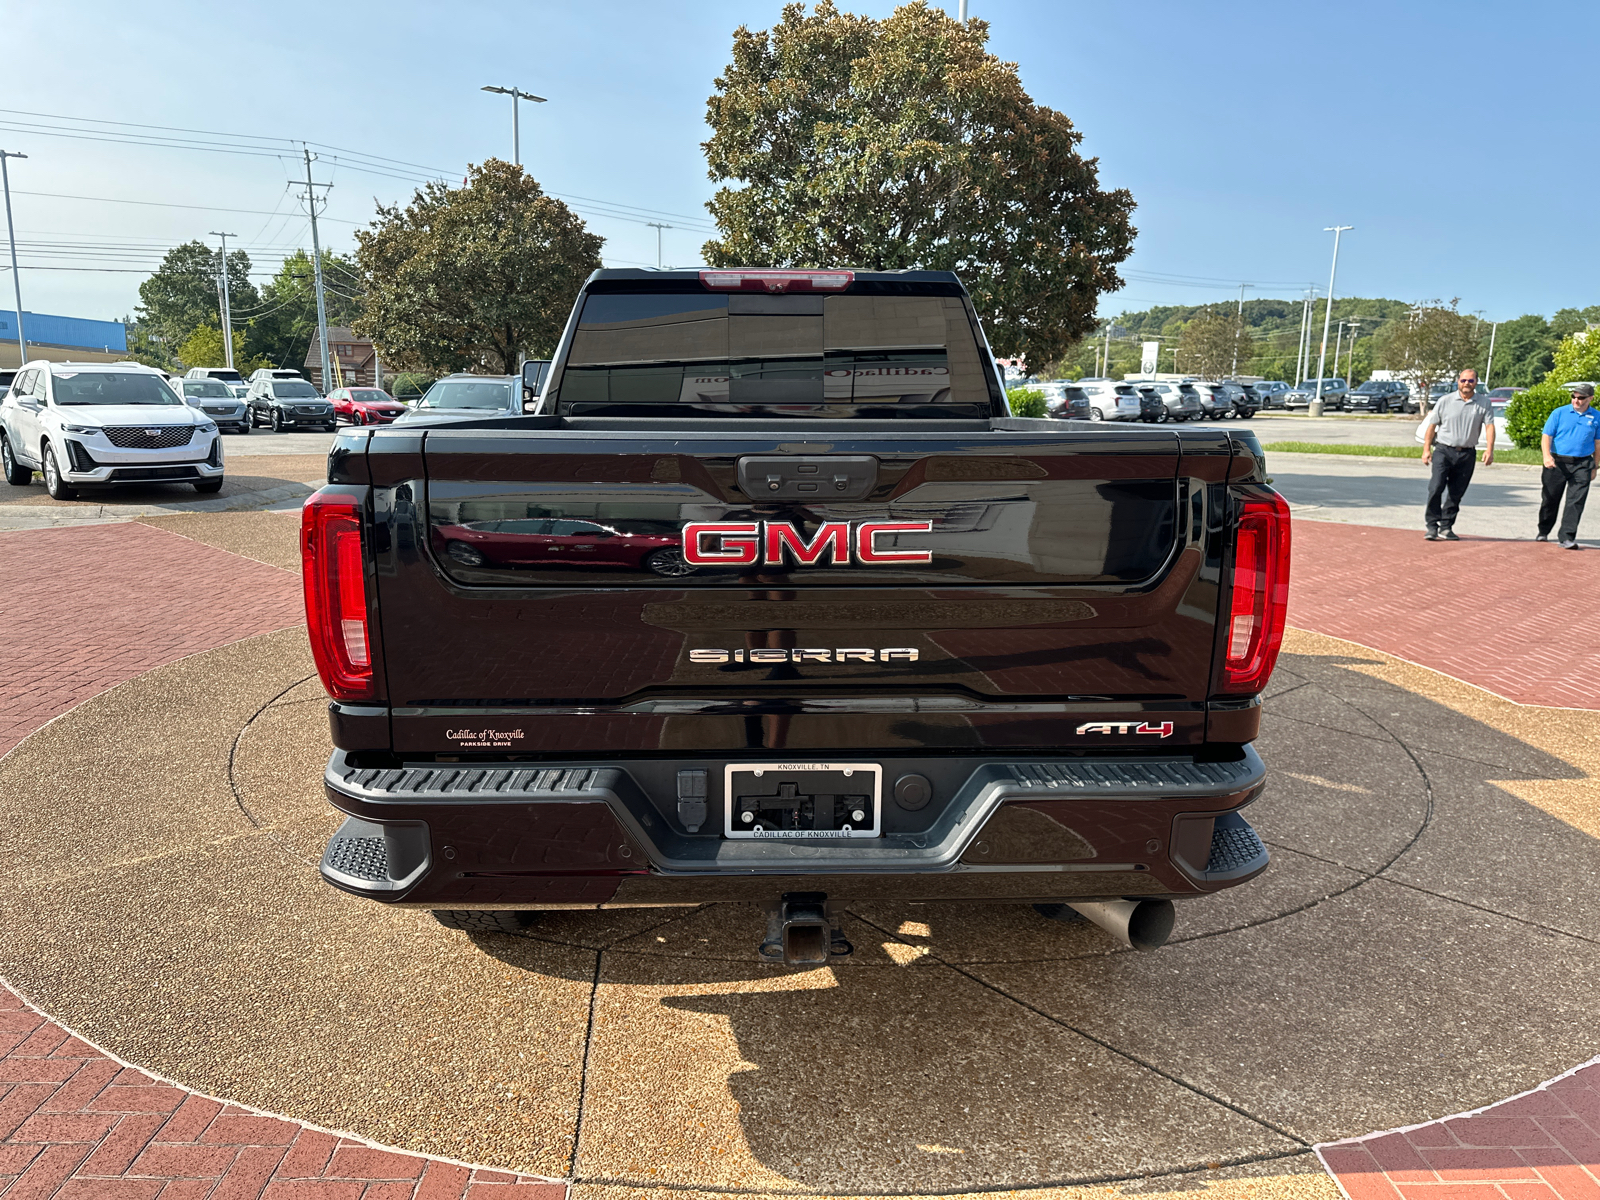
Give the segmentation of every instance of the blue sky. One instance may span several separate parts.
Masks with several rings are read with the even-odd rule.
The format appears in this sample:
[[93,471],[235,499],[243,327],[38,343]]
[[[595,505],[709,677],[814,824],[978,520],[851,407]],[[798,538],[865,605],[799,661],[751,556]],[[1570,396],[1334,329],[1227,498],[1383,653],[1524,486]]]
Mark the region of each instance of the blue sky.
[[[1333,223],[1354,225],[1342,248],[1337,292],[1415,300],[1454,297],[1493,320],[1600,301],[1592,52],[1600,32],[1600,5],[1539,3],[1220,3],[1071,4],[1038,0],[970,0],[970,12],[991,22],[991,51],[1018,65],[1032,97],[1071,116],[1106,185],[1132,189],[1139,233],[1125,291],[1102,301],[1102,312],[1229,299],[1248,281],[1248,296],[1289,296],[1326,281]],[[551,192],[579,198],[614,265],[654,265],[657,219],[676,225],[662,235],[666,263],[692,265],[705,235],[704,104],[739,23],[765,28],[778,18],[780,3],[561,3],[460,0],[452,5],[283,0],[267,4],[56,0],[7,7],[8,44],[39,68],[27,90],[13,70],[1,104],[41,113],[313,141],[451,171],[510,150],[509,100],[479,92],[481,84],[516,85],[550,99],[522,109],[522,161]],[[79,270],[23,270],[24,304],[33,310],[110,319],[131,310],[142,273],[167,246],[218,229],[237,233],[265,271],[285,248],[310,244],[306,219],[285,185],[297,166],[286,160],[59,138],[16,128],[37,118],[0,112],[0,147],[31,155],[10,165],[19,241],[46,252],[23,261]],[[316,176],[334,182],[324,243],[345,250],[375,202],[406,199],[409,184],[325,160]],[[602,215],[597,201],[652,210],[631,220]],[[858,0],[840,7],[882,16],[893,3]]]

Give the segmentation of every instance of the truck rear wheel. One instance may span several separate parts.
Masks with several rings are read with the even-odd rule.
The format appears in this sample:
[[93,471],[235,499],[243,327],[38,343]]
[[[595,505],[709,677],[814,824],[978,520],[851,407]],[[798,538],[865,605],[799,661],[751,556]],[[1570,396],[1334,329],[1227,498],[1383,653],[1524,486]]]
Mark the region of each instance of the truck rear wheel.
[[533,922],[536,913],[525,911],[433,910],[432,914],[439,923],[447,928],[472,932],[504,933],[513,934],[522,932]]

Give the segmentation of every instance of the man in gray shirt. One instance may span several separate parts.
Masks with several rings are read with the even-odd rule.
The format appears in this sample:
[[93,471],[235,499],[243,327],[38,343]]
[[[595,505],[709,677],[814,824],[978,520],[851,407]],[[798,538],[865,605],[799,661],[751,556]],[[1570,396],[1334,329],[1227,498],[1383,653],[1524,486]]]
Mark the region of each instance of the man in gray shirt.
[[1487,427],[1487,439],[1482,461],[1486,467],[1493,464],[1495,431],[1492,408],[1487,399],[1476,395],[1478,377],[1475,369],[1467,368],[1458,373],[1458,392],[1440,398],[1424,420],[1423,464],[1432,468],[1425,513],[1426,540],[1460,540],[1453,528],[1461,501],[1475,470],[1475,446]]

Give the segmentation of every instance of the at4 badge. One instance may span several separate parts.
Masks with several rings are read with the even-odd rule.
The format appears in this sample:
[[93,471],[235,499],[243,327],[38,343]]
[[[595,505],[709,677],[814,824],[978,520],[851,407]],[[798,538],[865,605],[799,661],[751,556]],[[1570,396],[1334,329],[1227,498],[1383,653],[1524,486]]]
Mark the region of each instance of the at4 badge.
[[1090,722],[1079,725],[1075,731],[1077,735],[1094,734],[1148,735],[1164,738],[1171,736],[1174,730],[1173,722],[1165,721],[1158,723],[1125,721],[1123,722]]

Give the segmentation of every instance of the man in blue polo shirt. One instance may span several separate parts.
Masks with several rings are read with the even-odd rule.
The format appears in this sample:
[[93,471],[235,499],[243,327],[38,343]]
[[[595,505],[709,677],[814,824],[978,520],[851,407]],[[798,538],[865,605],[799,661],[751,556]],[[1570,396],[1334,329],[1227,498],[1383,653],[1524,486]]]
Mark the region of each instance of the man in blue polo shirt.
[[1585,382],[1570,385],[1571,405],[1552,411],[1543,428],[1541,441],[1544,467],[1542,474],[1542,495],[1536,540],[1547,541],[1564,491],[1566,496],[1557,542],[1563,549],[1582,549],[1575,539],[1590,484],[1600,460],[1600,416],[1592,408],[1593,384]]

